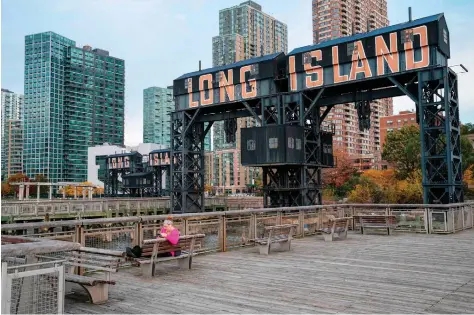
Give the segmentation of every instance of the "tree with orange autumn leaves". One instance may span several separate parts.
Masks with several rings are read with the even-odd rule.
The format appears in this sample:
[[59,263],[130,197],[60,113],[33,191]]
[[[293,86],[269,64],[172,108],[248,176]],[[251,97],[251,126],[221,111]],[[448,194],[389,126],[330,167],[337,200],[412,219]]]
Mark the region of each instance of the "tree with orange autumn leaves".
[[[66,196],[70,197],[74,197],[75,193],[74,191],[76,187],[72,186],[66,186],[65,188]],[[83,190],[85,190],[86,195],[88,192],[88,188],[86,187],[77,187],[76,190],[77,190],[76,195],[80,198],[83,194]],[[104,194],[104,188],[102,187],[97,187],[93,189],[93,194],[96,195],[100,195]],[[90,182],[83,182],[80,184],[85,185],[94,185]],[[64,188],[62,188],[58,191],[62,194]]]
[[388,170],[368,170],[361,174],[360,179],[360,183],[356,185],[349,195],[349,201],[356,203],[396,203],[400,204],[423,203],[423,192],[421,171],[413,171],[406,179],[402,180],[397,179],[395,171],[391,169]]
[[405,179],[401,180],[397,178],[397,173],[394,169],[382,170],[368,170],[360,173],[354,166],[349,157],[342,152],[336,152],[337,162],[337,166],[332,169],[325,169],[323,173],[323,182],[325,186],[323,193],[323,198],[328,201],[332,199],[339,200],[343,200],[347,198],[349,202],[360,203],[422,203],[422,190],[421,171],[417,170],[412,172]]
[[326,200],[341,199],[346,198],[348,194],[355,186],[359,181],[359,171],[354,167],[352,162],[347,155],[342,151],[336,151],[334,154],[336,162],[335,168],[323,169],[322,178],[323,184],[325,188],[323,192],[323,198]]
[[333,168],[324,169],[323,174],[323,184],[335,187],[340,187],[346,183],[350,178],[358,173],[358,170],[354,166],[352,162],[347,155],[347,154],[342,151],[336,151],[334,154],[336,162],[336,166]]

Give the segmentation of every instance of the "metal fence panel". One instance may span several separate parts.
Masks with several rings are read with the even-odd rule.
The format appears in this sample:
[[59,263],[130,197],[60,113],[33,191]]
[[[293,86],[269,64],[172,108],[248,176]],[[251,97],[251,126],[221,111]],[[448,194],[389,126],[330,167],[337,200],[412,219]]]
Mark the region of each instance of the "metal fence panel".
[[30,264],[14,266],[9,267],[7,262],[2,262],[2,314],[60,314],[64,313],[64,290],[65,286],[64,269],[64,265],[55,262],[53,267],[45,268],[41,265],[54,264],[50,262],[46,263]]

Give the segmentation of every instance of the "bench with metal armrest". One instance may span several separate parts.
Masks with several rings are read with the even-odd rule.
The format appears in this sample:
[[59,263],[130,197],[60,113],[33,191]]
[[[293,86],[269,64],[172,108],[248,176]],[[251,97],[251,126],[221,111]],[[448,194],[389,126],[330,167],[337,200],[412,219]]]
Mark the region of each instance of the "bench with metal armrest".
[[[61,258],[65,260],[65,264],[68,268],[65,277],[67,291],[71,291],[71,286],[67,283],[74,283],[80,285],[87,293],[90,299],[93,304],[101,304],[108,301],[109,285],[115,285],[115,281],[111,280],[110,273],[119,271],[117,270],[125,260],[125,255],[122,251],[117,251],[85,247],[81,247],[80,249],[68,252],[63,252],[59,254]],[[36,255],[40,260],[53,260],[58,259],[58,256]]]
[[281,249],[288,251],[291,249],[291,241],[294,233],[298,224],[282,224],[284,225],[266,226],[264,236],[265,237],[253,239],[254,242],[259,245],[260,254],[268,255],[270,251],[271,244],[279,244]]
[[[151,277],[155,275],[155,264],[168,261],[177,260],[180,268],[187,269],[191,269],[192,265],[192,258],[195,254],[195,249],[203,240],[205,236],[204,234],[197,234],[193,235],[188,235],[180,236],[178,244],[172,245],[166,238],[149,239],[143,241],[141,258],[132,258],[132,264],[136,266],[140,266],[142,273],[145,277]],[[169,254],[174,251],[175,255],[174,257]],[[179,255],[175,254],[180,253]]]
[[333,241],[336,235],[340,239],[346,239],[347,237],[349,223],[352,217],[335,218],[336,217],[331,216],[327,222],[322,224],[324,225],[318,230],[323,233],[325,241]]
[[353,217],[356,217],[360,223],[361,233],[362,234],[366,233],[366,229],[386,229],[387,235],[391,235],[393,229],[397,226],[396,215],[357,215]]

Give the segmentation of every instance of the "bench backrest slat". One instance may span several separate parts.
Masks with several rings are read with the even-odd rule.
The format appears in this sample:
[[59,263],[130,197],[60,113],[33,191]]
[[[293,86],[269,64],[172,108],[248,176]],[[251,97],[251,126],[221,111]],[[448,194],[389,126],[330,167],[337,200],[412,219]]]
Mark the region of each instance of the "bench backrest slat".
[[387,224],[391,225],[396,224],[396,218],[394,215],[390,215],[378,216],[366,215],[368,216],[359,216],[359,220],[361,224],[383,224],[383,225]]
[[347,229],[349,224],[350,220],[352,220],[352,217],[350,217],[336,218],[332,217],[326,222],[321,225],[323,226],[321,227],[330,229],[343,228]]
[[265,227],[265,233],[264,238],[267,238],[268,242],[271,242],[272,239],[275,239],[288,238],[288,240],[291,240],[294,233],[298,224],[285,224],[281,225],[269,226]]
[[154,255],[179,251],[183,251],[192,252],[195,246],[199,245],[203,242],[205,235],[203,234],[198,234],[194,235],[185,235],[180,237],[178,244],[173,245],[163,238],[157,239],[144,240],[144,243],[142,247],[142,256],[146,257],[150,257]]

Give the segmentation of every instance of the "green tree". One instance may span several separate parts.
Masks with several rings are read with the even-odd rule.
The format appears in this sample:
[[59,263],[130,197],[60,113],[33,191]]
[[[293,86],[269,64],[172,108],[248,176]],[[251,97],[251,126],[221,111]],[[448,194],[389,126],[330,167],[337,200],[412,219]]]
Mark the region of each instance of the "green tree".
[[421,168],[421,147],[419,130],[418,126],[411,125],[413,126],[406,126],[398,130],[388,133],[383,148],[382,158],[395,166],[397,178],[401,179],[405,179],[413,172]]
[[467,123],[462,125],[461,126],[461,133],[462,135],[473,134],[474,132],[474,123]]
[[468,138],[465,136],[461,136],[461,148],[462,162],[462,166],[463,174],[466,170],[474,168],[474,150],[472,145]]

